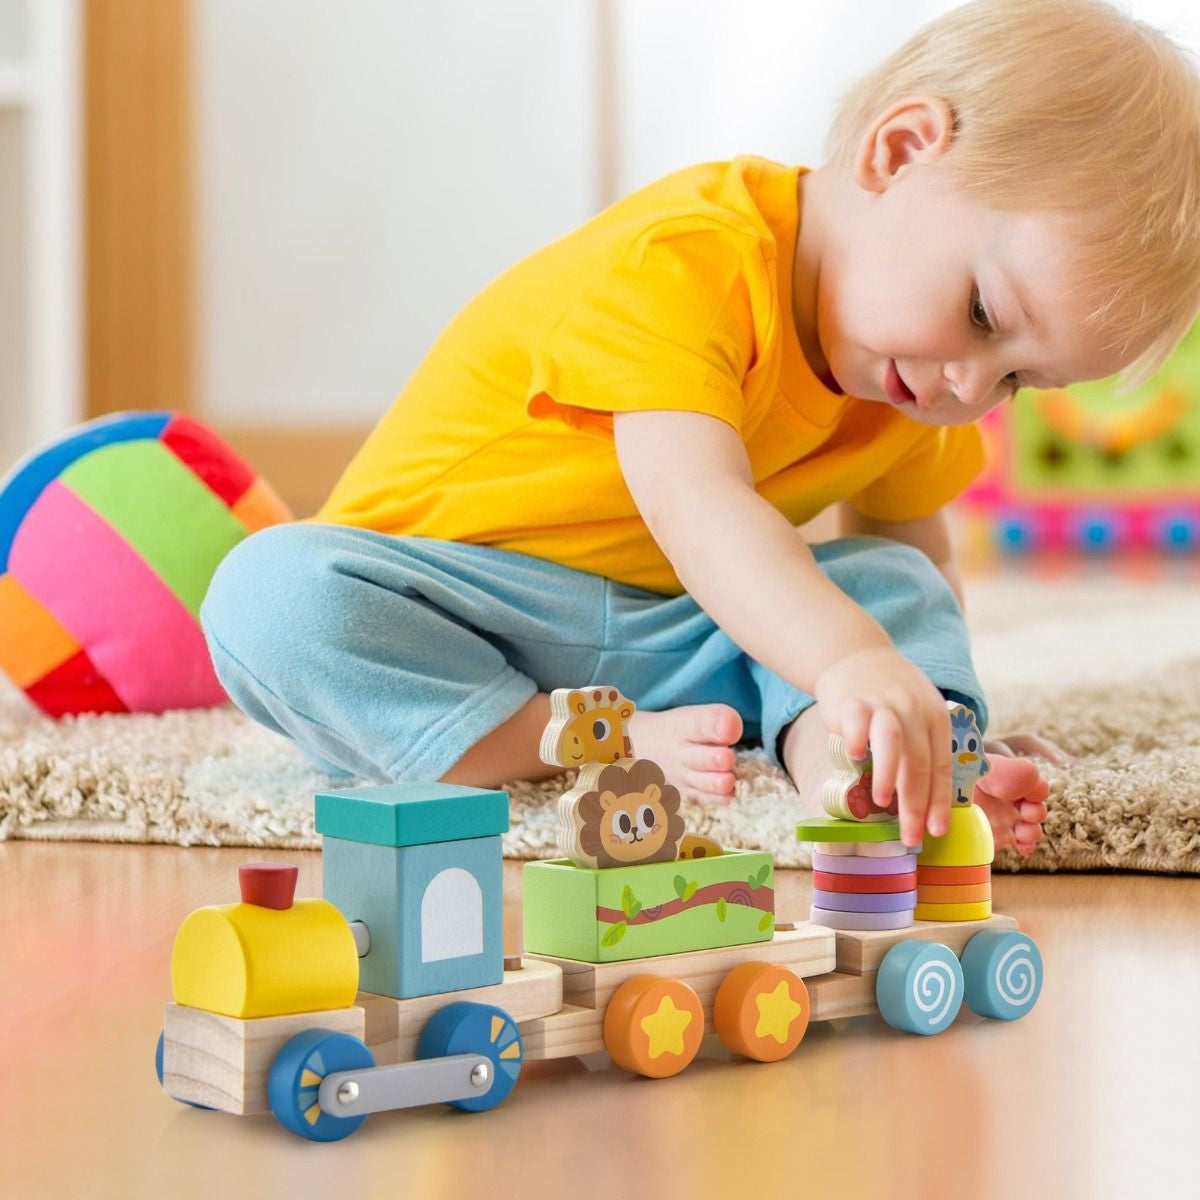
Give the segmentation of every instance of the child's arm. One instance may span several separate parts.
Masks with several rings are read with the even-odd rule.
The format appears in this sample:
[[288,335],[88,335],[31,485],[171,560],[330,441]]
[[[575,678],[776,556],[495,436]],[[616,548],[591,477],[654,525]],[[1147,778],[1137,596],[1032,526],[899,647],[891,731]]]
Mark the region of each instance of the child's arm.
[[894,648],[882,627],[824,576],[794,525],[756,493],[744,445],[732,427],[715,418],[691,412],[650,411],[613,414],[616,450],[627,485],[644,520],[687,591],[745,652],[818,700],[825,725],[845,738],[851,755],[865,757],[869,743],[873,756],[874,800],[884,808],[899,791],[902,838],[916,845],[927,826],[936,835],[948,828],[951,780],[949,719],[943,698],[929,680]]
[[958,600],[960,608],[965,608],[961,578],[955,558],[948,520],[944,509],[940,509],[926,517],[912,521],[888,522],[865,516],[845,502],[838,506],[838,530],[841,537],[874,536],[887,538],[907,544],[923,551],[931,560],[945,578]]

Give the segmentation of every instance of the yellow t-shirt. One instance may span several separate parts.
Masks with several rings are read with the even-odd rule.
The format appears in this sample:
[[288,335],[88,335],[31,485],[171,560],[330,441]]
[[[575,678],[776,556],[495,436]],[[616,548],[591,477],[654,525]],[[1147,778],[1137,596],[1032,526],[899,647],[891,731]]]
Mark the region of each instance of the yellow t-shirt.
[[958,494],[983,466],[982,444],[974,426],[932,427],[909,420],[890,406],[835,394],[816,378],[803,355],[792,318],[791,275],[798,226],[797,169],[750,156],[681,170],[613,205],[584,226],[528,257],[491,283],[453,319],[347,469],[316,519],[379,531],[490,545],[539,557],[669,595],[682,591],[674,572],[642,521],[621,475],[612,437],[612,412],[651,409],[691,410],[725,420],[746,444],[757,491],[797,525],[844,499],[868,517],[909,521],[932,513]]

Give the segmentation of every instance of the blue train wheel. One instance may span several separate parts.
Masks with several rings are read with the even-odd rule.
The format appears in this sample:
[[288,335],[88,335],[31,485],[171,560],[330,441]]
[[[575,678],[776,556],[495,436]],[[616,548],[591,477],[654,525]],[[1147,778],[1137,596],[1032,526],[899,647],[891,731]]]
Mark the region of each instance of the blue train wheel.
[[334,1072],[375,1066],[374,1056],[364,1043],[350,1035],[317,1028],[306,1030],[292,1037],[277,1054],[270,1068],[267,1083],[268,1102],[274,1116],[285,1128],[309,1140],[331,1142],[347,1137],[361,1125],[367,1115],[339,1117],[321,1109],[318,1098],[320,1084],[326,1075]]
[[[164,1045],[165,1035],[161,1031],[156,1044],[155,1059],[155,1067],[158,1083],[163,1087],[164,1073],[163,1063],[164,1059]],[[204,1111],[213,1111],[211,1107],[187,1100],[180,1100],[179,1102]],[[171,1098],[178,1099],[176,1096]]]
[[962,965],[965,978],[965,1002],[972,1011],[983,1017],[1014,1021],[1029,1012],[1037,1001],[1042,986],[1043,968],[1040,952],[1031,938],[1017,931],[984,930],[976,934],[968,943],[962,955]]
[[942,1032],[953,1022],[962,1004],[964,992],[964,974],[958,959],[948,947],[935,943],[911,940],[892,946],[880,966],[876,982],[876,999],[881,1016],[892,1028],[928,1036]]
[[472,1112],[489,1110],[500,1104],[512,1090],[521,1071],[523,1050],[520,1036],[515,1023],[508,1013],[497,1007],[460,1000],[443,1007],[425,1025],[418,1043],[417,1056],[421,1059],[471,1053],[485,1054],[492,1063],[491,1085],[478,1095],[448,1102],[450,1106]]

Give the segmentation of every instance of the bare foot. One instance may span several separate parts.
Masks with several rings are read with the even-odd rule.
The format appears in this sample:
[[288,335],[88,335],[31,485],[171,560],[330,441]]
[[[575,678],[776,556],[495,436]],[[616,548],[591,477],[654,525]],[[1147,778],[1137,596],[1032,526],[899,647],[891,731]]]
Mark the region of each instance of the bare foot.
[[819,716],[816,704],[807,709],[787,727],[783,735],[781,755],[786,769],[799,793],[801,814],[808,816],[825,816],[821,796],[823,784],[834,772],[834,766],[829,754],[829,734]]
[[737,711],[726,705],[714,704],[681,707],[661,712],[636,711],[629,722],[629,734],[635,756],[657,762],[667,778],[685,797],[704,803],[729,803],[734,790],[734,744],[742,736],[743,722]]
[[996,851],[1014,847],[1023,857],[1032,854],[1043,835],[1042,823],[1047,816],[1046,799],[1049,793],[1049,784],[1041,775],[1036,764],[1027,758],[1009,757],[998,752],[989,755],[991,770],[979,780],[974,789],[973,799],[986,813],[992,828]]

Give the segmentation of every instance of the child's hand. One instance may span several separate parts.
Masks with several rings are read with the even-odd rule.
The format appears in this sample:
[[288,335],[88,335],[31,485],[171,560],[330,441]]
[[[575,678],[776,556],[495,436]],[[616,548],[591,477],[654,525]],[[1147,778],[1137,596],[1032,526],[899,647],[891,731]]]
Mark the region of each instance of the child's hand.
[[920,843],[927,827],[933,837],[946,833],[953,794],[950,721],[944,698],[918,668],[889,646],[858,651],[836,661],[816,680],[815,695],[826,726],[845,740],[848,753],[855,758],[865,758],[869,748],[872,756],[873,802],[883,809],[890,804],[894,789],[899,795],[899,815],[902,841],[911,847]]

